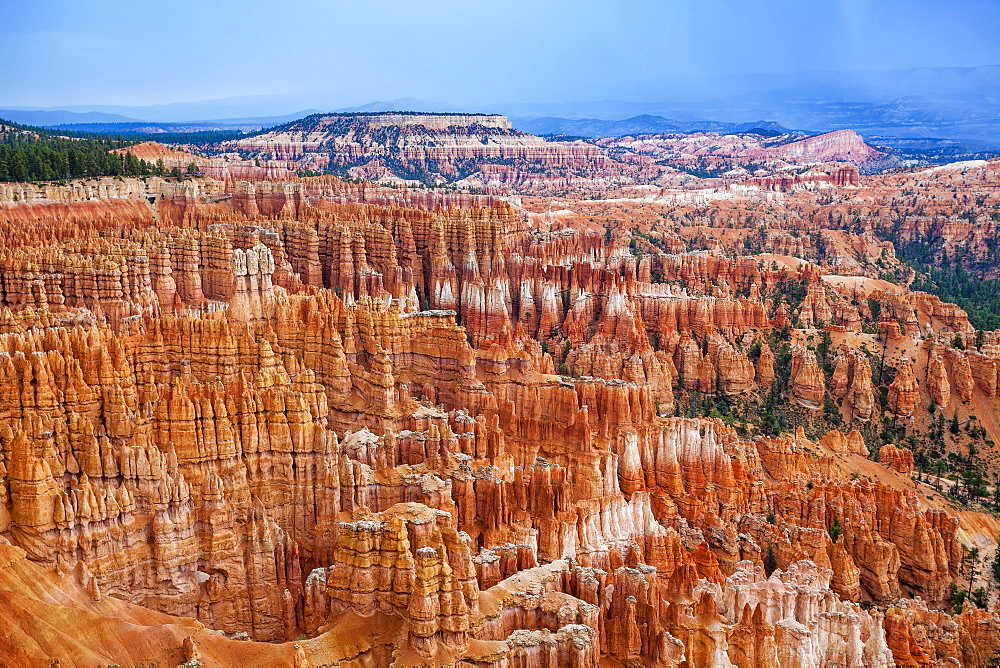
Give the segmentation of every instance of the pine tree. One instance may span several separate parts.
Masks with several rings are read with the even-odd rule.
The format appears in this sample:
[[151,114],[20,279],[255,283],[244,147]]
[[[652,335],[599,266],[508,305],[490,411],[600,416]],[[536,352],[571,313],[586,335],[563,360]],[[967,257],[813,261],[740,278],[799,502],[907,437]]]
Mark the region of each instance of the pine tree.
[[840,522],[839,517],[835,517],[832,525],[829,530],[829,534],[833,543],[836,543],[839,538],[842,534],[842,527]]
[[11,175],[15,181],[25,181],[29,180],[29,172],[22,153],[18,152],[15,153],[11,162],[10,169]]
[[[998,548],[996,554],[994,561],[992,565],[992,570],[993,578],[1000,584],[1000,548]],[[1000,539],[997,540],[1000,542]]]
[[777,559],[773,545],[774,544],[769,543],[763,561],[765,572],[768,577],[777,569]]

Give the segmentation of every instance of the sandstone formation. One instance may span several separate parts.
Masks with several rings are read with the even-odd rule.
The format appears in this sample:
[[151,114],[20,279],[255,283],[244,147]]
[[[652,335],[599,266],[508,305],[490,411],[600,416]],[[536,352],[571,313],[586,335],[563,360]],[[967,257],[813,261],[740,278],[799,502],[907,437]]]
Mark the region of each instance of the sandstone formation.
[[[903,359],[897,369],[895,378],[889,387],[888,396],[888,404],[891,411],[896,415],[905,417],[912,415],[919,402],[919,389],[911,360]],[[939,393],[938,398],[943,398],[942,387],[938,385]]]
[[866,144],[863,138],[852,130],[838,130],[789,143],[763,149],[758,152],[749,152],[749,155],[756,155],[789,159],[798,159],[819,162],[849,162],[859,166],[866,166],[883,158],[884,154]]
[[791,383],[790,388],[792,397],[807,408],[819,408],[822,404],[825,391],[825,382],[814,353],[810,350],[799,347],[792,352]]
[[294,170],[329,171],[340,175],[386,183],[453,183],[490,192],[551,194],[572,191],[602,192],[615,187],[645,185],[696,187],[701,180],[688,173],[693,168],[710,171],[723,184],[770,190],[859,185],[859,167],[867,171],[894,165],[896,159],[866,144],[858,134],[846,129],[804,139],[800,133],[768,138],[758,134],[721,135],[717,133],[695,133],[691,135],[652,135],[581,141],[547,140],[517,131],[505,117],[497,115],[397,112],[316,114],[247,137],[223,142],[208,151],[209,156],[189,159],[146,143],[128,150],[138,157],[186,169],[193,161],[204,174],[225,179],[286,179]]
[[[962,309],[873,277],[895,257],[864,231],[868,204],[825,205],[805,190],[771,201],[698,200],[707,193],[661,193],[655,211],[629,198],[573,202],[588,215],[553,213],[551,203],[281,175],[239,178],[239,159],[213,157],[229,166],[214,177],[0,185],[0,650],[15,665],[87,664],[452,665],[709,665],[730,666],[983,664],[997,648],[998,616],[971,605],[958,616],[950,606],[951,586],[966,583],[962,547],[971,537],[992,548],[987,515],[956,511],[919,478],[923,443],[947,407],[962,427],[940,446],[963,457],[993,434],[1000,332],[975,332]],[[499,117],[322,116],[240,145],[290,166],[339,160],[338,169],[380,170],[374,137],[395,133],[394,154],[414,171],[454,179],[497,158],[556,179],[562,167],[597,179],[607,158],[590,145],[571,149],[516,133]],[[823,206],[825,227],[794,226]]]
[[946,368],[942,357],[937,354],[932,354],[929,363],[929,367],[927,376],[928,392],[933,402],[940,407],[945,407],[950,403],[951,397],[951,386],[949,382]]
[[879,450],[879,461],[884,465],[904,475],[911,475],[914,470],[913,456],[912,451],[905,448],[899,448],[891,444],[886,444]]
[[[601,168],[606,160],[594,146],[552,142],[517,131],[504,116],[471,114],[349,113],[310,116],[256,135],[226,142],[223,148],[257,160],[292,161],[300,168],[317,170],[328,169],[347,175],[381,181],[397,181],[415,178],[432,184],[454,181],[481,170],[488,172],[487,164],[510,165],[535,172],[557,168],[575,168],[590,172]],[[517,179],[514,175],[495,172],[488,178]]]

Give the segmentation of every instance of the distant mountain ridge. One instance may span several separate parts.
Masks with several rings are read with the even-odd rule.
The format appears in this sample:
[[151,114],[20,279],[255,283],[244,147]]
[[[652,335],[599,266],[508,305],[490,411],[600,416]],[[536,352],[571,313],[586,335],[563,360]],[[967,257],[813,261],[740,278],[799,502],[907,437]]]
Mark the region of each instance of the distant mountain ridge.
[[297,120],[311,113],[315,110],[306,110],[281,116],[237,118],[172,123],[168,122],[132,121],[122,122],[80,122],[55,124],[43,126],[47,128],[113,135],[175,133],[193,133],[209,131],[223,131],[228,130],[244,132],[251,132]]
[[[497,113],[512,119],[518,128],[536,134],[594,137],[645,133],[738,132],[791,129],[811,134],[850,128],[867,138],[960,141],[965,154],[1000,149],[1000,64],[975,67],[938,67],[889,70],[779,73],[752,75],[721,75],[710,79],[668,75],[639,95],[647,99],[609,99],[538,101],[451,101],[384,97],[369,102],[344,100],[341,92],[316,90],[148,105],[72,105],[44,108],[7,105],[0,115],[25,124],[64,127],[68,124],[143,122],[148,133],[152,124],[171,124],[169,131],[193,131],[176,126],[192,123],[200,130],[221,129],[247,130],[256,121],[255,129],[276,125],[324,109],[345,112],[423,111]],[[114,128],[72,127],[104,133]],[[747,123],[745,119],[769,119],[769,124]]]
[[0,117],[21,124],[39,127],[49,127],[64,124],[111,124],[135,122],[136,119],[117,114],[98,112],[76,112],[64,110],[35,110],[13,109],[0,109]]
[[616,137],[640,134],[664,134],[704,132],[737,133],[751,133],[774,136],[795,132],[774,121],[761,121],[733,123],[714,121],[682,121],[655,115],[643,114],[622,120],[605,120],[588,118],[576,119],[556,117],[524,118],[511,118],[513,125],[521,131],[539,135],[561,135],[590,138],[605,137]]

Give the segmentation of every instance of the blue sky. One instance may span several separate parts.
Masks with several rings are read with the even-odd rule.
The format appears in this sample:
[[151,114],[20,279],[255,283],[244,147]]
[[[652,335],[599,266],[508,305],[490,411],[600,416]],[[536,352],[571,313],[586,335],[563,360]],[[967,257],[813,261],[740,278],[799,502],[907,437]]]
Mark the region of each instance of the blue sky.
[[346,106],[381,99],[412,97],[464,105],[498,102],[559,102],[610,99],[638,101],[713,94],[728,83],[752,74],[927,67],[968,67],[1000,63],[1000,1],[853,0],[674,0],[625,2],[482,0],[284,0],[280,2],[199,0],[0,0],[0,106],[145,105],[249,95],[298,94],[304,105]]

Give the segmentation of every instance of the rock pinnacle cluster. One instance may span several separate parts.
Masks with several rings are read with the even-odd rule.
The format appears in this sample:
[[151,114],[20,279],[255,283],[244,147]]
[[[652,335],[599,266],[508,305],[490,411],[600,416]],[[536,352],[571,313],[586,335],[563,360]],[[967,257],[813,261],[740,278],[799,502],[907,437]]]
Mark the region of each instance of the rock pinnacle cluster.
[[[979,461],[994,478],[1000,331],[977,331],[964,310],[910,285],[895,245],[933,232],[945,247],[988,256],[998,217],[984,214],[999,205],[1000,163],[865,175],[850,160],[878,153],[852,135],[741,150],[748,161],[785,160],[774,172],[691,180],[642,155],[670,150],[670,136],[623,143],[549,142],[512,130],[503,117],[388,115],[361,118],[324,116],[177,161],[203,161],[200,176],[0,185],[0,664],[15,666],[679,666],[986,666],[1000,649],[996,588],[988,573],[1000,524],[987,508],[993,482],[961,506],[954,479],[928,472],[927,458]],[[356,170],[342,175],[295,176],[303,168]]]

